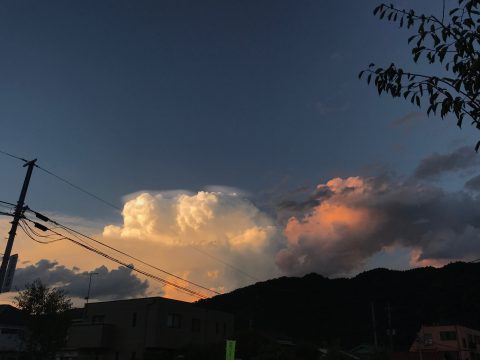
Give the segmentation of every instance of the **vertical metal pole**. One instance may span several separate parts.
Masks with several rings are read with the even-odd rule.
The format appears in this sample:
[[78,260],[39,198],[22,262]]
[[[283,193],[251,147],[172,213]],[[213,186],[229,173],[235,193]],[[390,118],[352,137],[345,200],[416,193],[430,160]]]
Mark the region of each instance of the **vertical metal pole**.
[[22,218],[24,209],[24,203],[28,188],[33,169],[37,160],[38,159],[34,159],[25,163],[23,166],[28,167],[19,199],[16,206],[13,219],[11,228],[0,268],[0,293],[3,289],[3,285],[5,280],[6,271],[11,252],[13,245],[15,236],[19,221]]
[[377,337],[376,324],[375,313],[374,304],[375,303],[371,302],[371,311],[373,328],[374,342],[374,346],[376,351],[378,348],[378,344]]
[[388,321],[389,335],[390,351],[393,352],[393,332],[391,318],[391,309],[389,301],[387,304],[387,317]]
[[98,273],[94,272],[90,272],[89,275],[89,283],[87,295],[85,299],[86,299],[86,305],[88,304],[89,300],[91,287],[92,277],[94,275],[98,275]]

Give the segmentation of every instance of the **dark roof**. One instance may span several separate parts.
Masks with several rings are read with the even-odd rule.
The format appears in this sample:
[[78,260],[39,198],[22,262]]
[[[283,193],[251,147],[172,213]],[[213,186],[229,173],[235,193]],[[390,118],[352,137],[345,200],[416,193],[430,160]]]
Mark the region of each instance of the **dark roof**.
[[0,305],[0,325],[6,325],[21,326],[25,325],[25,317],[23,313],[18,309],[12,306],[7,304],[2,304],[4,305]]

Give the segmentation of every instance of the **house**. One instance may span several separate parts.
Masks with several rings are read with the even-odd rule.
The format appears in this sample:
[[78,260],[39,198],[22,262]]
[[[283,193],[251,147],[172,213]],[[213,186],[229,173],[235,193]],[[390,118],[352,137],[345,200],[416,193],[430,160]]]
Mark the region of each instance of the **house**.
[[425,326],[424,324],[421,328],[416,339],[410,347],[410,353],[414,352],[419,354],[418,358],[427,357],[432,359],[451,360],[480,360],[480,331],[457,325],[447,325]]
[[191,303],[159,297],[146,298],[92,303],[86,304],[83,321],[73,323],[68,332],[67,346],[66,353],[79,359],[112,360],[129,360],[149,358],[161,358],[162,354],[169,354],[190,345],[200,346],[222,342],[233,335],[233,315],[226,313],[207,309]]
[[20,310],[10,305],[4,304],[0,306],[0,360],[18,359],[23,350],[22,337],[26,328],[25,326],[26,322],[24,316]]

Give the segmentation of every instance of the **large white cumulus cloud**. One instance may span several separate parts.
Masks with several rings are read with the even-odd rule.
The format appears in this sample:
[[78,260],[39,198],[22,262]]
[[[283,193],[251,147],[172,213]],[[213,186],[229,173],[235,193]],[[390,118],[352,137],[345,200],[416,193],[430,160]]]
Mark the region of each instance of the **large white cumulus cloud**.
[[[274,255],[281,232],[273,219],[259,209],[250,201],[238,193],[217,191],[201,191],[194,193],[183,191],[173,192],[142,192],[130,196],[123,208],[123,225],[109,225],[104,228],[103,237],[108,240],[114,240],[119,247],[130,247],[134,244],[137,255],[139,251],[153,263],[188,279],[208,286],[216,290],[225,291],[259,280],[263,280],[280,274],[274,262]],[[169,295],[169,289],[161,289]]]
[[219,192],[211,192],[201,191],[195,194],[185,193],[140,193],[125,203],[123,211],[123,226],[108,225],[104,230],[104,236],[108,237],[117,236],[124,238],[149,240],[171,246],[200,245],[214,245],[228,247],[236,251],[249,251],[258,252],[263,250],[276,232],[276,227],[270,218],[261,212],[249,201],[233,193],[227,194]]

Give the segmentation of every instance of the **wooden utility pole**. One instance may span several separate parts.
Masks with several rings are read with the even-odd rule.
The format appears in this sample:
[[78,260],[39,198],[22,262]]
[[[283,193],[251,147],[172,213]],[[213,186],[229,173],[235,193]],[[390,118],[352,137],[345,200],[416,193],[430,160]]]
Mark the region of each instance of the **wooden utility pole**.
[[37,160],[38,159],[34,159],[25,163],[22,167],[27,167],[27,171],[22,188],[19,199],[16,205],[10,232],[2,260],[0,268],[0,292],[3,291],[3,287],[5,279],[7,267],[9,260],[15,237],[18,224],[23,215],[24,209],[24,203],[28,188],[33,169]]

